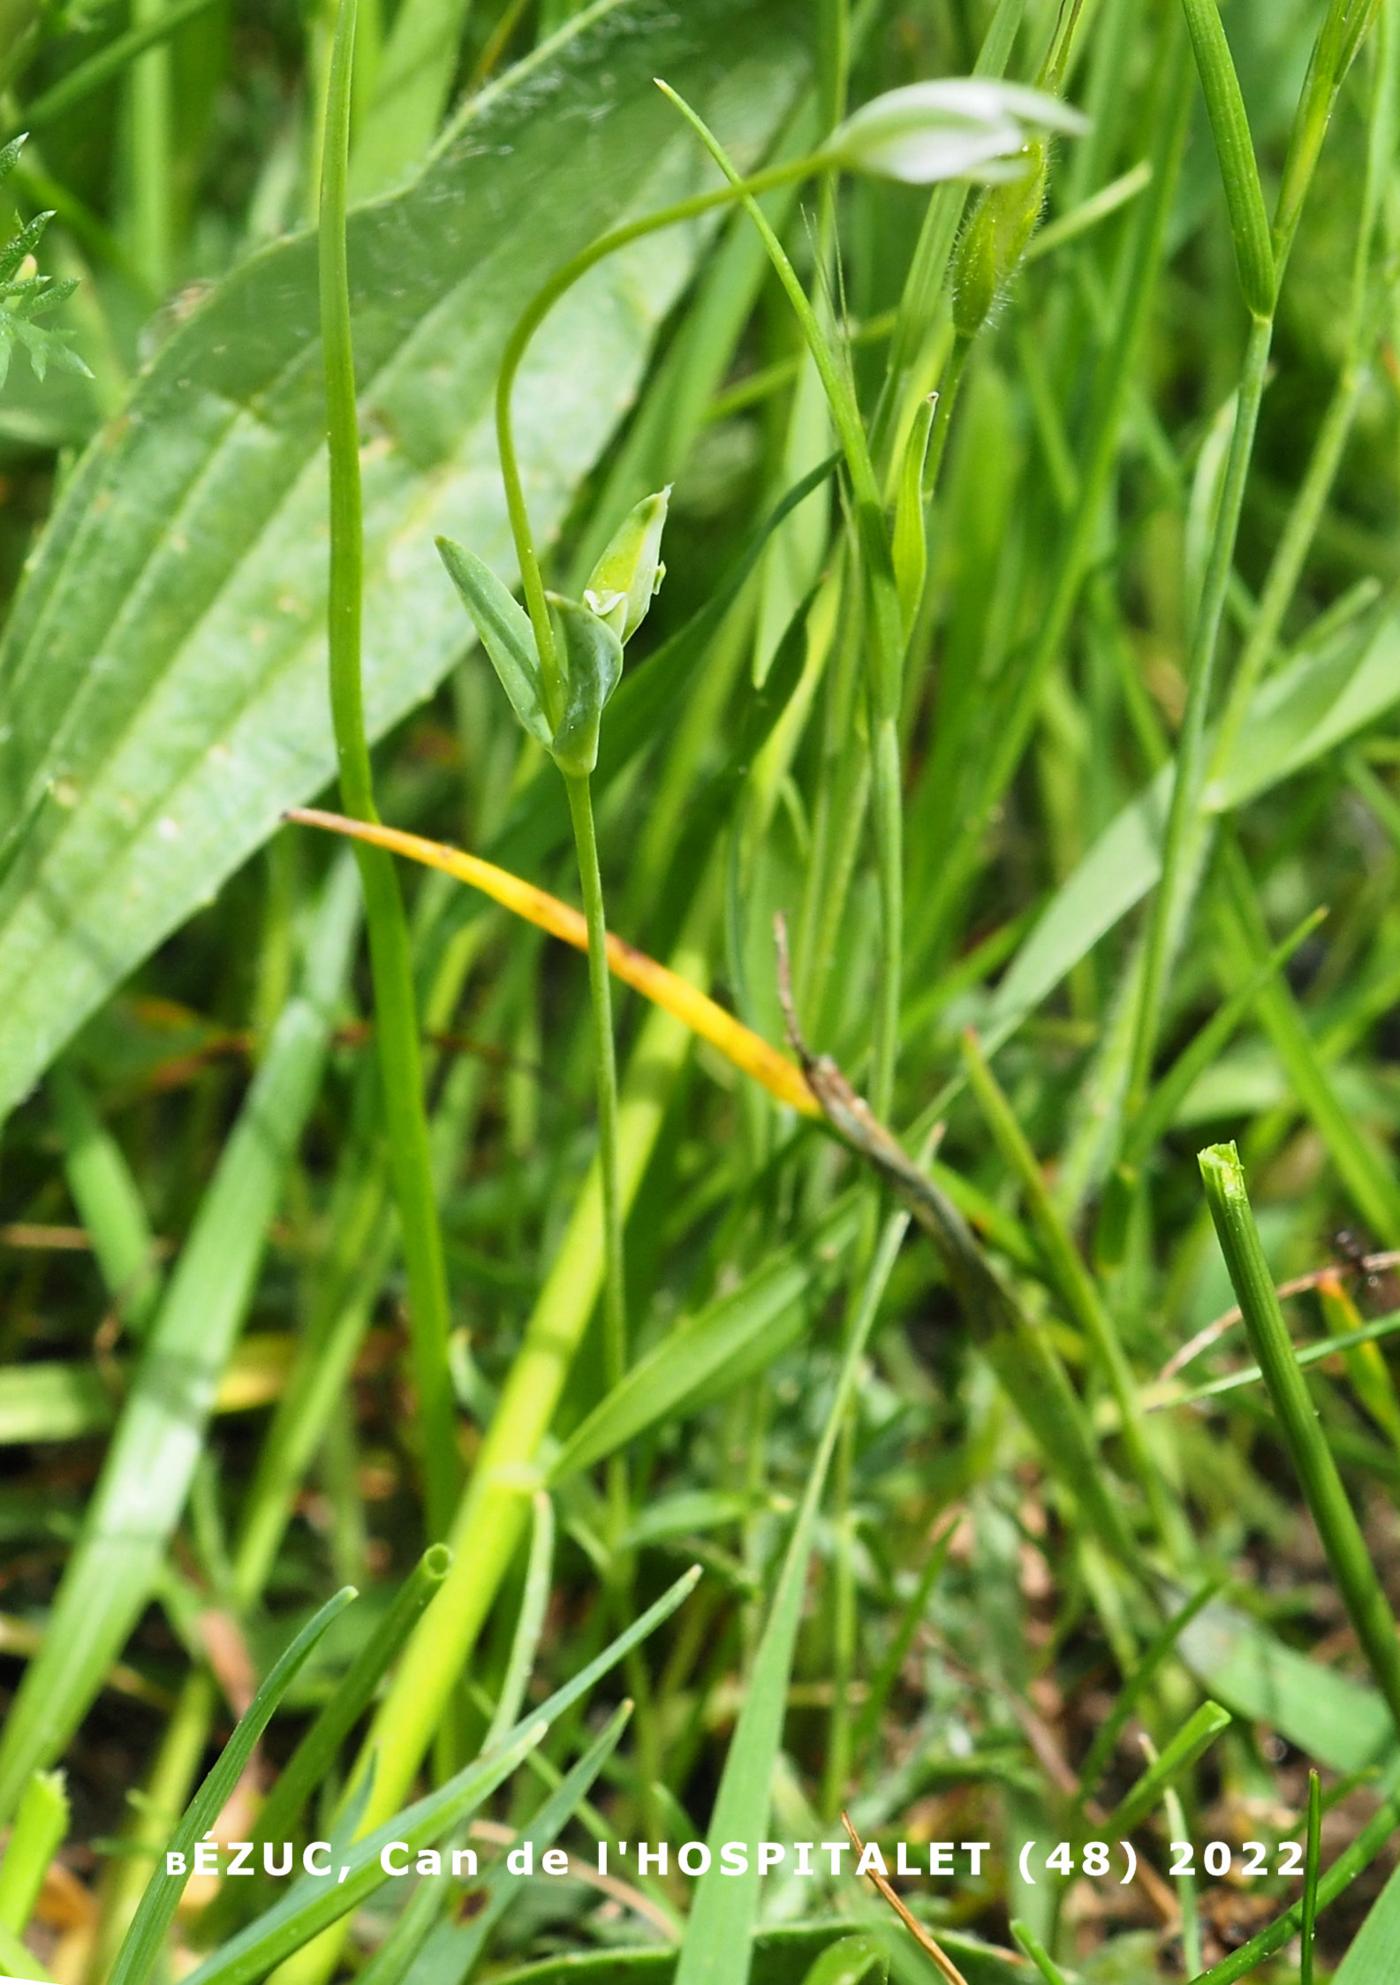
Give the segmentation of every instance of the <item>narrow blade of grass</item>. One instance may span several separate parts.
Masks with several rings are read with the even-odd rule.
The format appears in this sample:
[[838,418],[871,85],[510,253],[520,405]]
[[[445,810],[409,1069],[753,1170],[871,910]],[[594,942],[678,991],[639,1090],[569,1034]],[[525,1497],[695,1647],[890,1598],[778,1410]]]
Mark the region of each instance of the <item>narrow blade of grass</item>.
[[22,1938],[36,1903],[47,1870],[66,1835],[71,1815],[62,1772],[35,1772],[22,1794],[0,1865],[0,1928]]
[[[327,1602],[289,1644],[260,1687],[172,1836],[167,1851],[187,1873],[192,1868],[195,1845],[209,1832],[231,1795],[285,1692],[331,1623],[357,1597],[352,1587],[344,1589]],[[185,1885],[185,1876],[159,1869],[151,1878],[112,1971],[109,1985],[145,1985],[159,1960],[165,1933],[173,1920]]]
[[409,1854],[438,1841],[462,1823],[541,1741],[552,1724],[674,1612],[694,1588],[700,1573],[689,1571],[530,1717],[510,1731],[496,1749],[479,1757],[449,1780],[343,1851],[334,1883],[312,1879],[298,1885],[261,1918],[197,1969],[188,1985],[249,1985],[303,1951],[391,1878],[380,1858],[386,1845],[405,1842]]
[[[441,1538],[450,1519],[461,1477],[448,1358],[450,1307],[423,1093],[422,1055],[408,926],[394,865],[374,847],[357,846],[374,987],[375,1031],[390,1168],[408,1277],[410,1351],[421,1422],[419,1440],[429,1538]],[[365,721],[362,675],[364,536],[359,417],[351,320],[346,212],[349,138],[357,0],[339,0],[327,86],[318,236],[318,270],[327,417],[331,531],[327,617],[330,699],[342,798],[347,811],[371,822],[378,819]]]
[[781,1566],[765,1626],[749,1674],[742,1708],[732,1735],[708,1830],[716,1857],[697,1883],[673,1985],[744,1985],[749,1973],[758,1914],[761,1878],[753,1855],[744,1874],[733,1878],[723,1871],[718,1849],[725,1841],[758,1841],[767,1837],[774,1773],[782,1743],[787,1689],[800,1623],[816,1521],[848,1399],[854,1394],[867,1341],[910,1217],[902,1213],[886,1222],[845,1348],[833,1400]]
[[1231,1714],[1213,1701],[1199,1707],[1174,1735],[1159,1755],[1153,1758],[1148,1767],[1113,1812],[1108,1823],[1109,1829],[1126,1833],[1136,1828],[1172,1785],[1200,1759],[1232,1721]]
[[253,1834],[256,1843],[291,1838],[310,1798],[329,1772],[345,1740],[365,1710],[411,1630],[436,1593],[452,1562],[446,1545],[431,1545],[400,1587],[383,1618],[361,1644],[335,1692],[303,1736],[259,1810]]
[[1199,1157],[1208,1205],[1253,1350],[1260,1365],[1289,1455],[1368,1665],[1400,1731],[1400,1651],[1395,1622],[1296,1359],[1255,1224],[1237,1151],[1232,1144],[1207,1148]]

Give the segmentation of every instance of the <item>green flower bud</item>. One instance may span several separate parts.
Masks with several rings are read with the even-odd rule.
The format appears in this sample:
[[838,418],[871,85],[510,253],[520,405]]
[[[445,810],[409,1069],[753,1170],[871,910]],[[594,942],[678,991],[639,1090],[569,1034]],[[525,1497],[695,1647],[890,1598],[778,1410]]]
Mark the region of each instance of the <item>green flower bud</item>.
[[665,568],[660,559],[660,547],[672,488],[668,487],[640,501],[628,514],[593,568],[584,592],[584,603],[626,643],[641,624],[664,577]]
[[1048,147],[1044,138],[1034,138],[1022,149],[1025,168],[1016,178],[991,187],[983,194],[960,239],[954,263],[954,325],[963,338],[975,337],[1016,272],[1043,210],[1048,172]]

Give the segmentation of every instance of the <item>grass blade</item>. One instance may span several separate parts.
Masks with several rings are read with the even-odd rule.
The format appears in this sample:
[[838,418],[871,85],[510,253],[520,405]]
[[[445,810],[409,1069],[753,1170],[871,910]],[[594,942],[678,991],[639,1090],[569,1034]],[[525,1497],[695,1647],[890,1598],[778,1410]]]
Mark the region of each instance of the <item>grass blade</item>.
[[303,1951],[391,1878],[379,1859],[387,1844],[403,1842],[411,1853],[442,1838],[462,1823],[541,1741],[551,1725],[677,1609],[694,1588],[700,1573],[688,1572],[541,1707],[534,1717],[514,1728],[494,1751],[485,1753],[445,1783],[384,1823],[343,1853],[334,1883],[311,1880],[294,1888],[276,1906],[192,1973],[189,1985],[248,1985]]
[[1208,1204],[1249,1338],[1303,1492],[1362,1649],[1395,1724],[1400,1731],[1400,1649],[1393,1616],[1300,1371],[1263,1252],[1236,1149],[1232,1144],[1207,1148],[1199,1157]]
[[902,1213],[886,1222],[846,1344],[836,1389],[784,1557],[716,1795],[709,1831],[716,1858],[697,1883],[674,1985],[743,1985],[749,1974],[758,1912],[760,1880],[754,1856],[744,1874],[733,1878],[723,1873],[717,1846],[727,1841],[759,1841],[767,1835],[774,1772],[781,1746],[788,1681],[797,1640],[816,1520],[849,1399],[853,1396],[866,1344],[910,1217]]
[[[345,1588],[325,1604],[290,1643],[259,1688],[170,1840],[168,1851],[187,1871],[192,1865],[194,1846],[209,1832],[232,1793],[285,1692],[330,1624],[356,1596],[353,1588]],[[159,1959],[164,1936],[175,1914],[186,1881],[183,1875],[172,1875],[161,1868],[152,1876],[112,1970],[109,1985],[145,1985]]]
[[1110,1817],[1108,1828],[1127,1834],[1137,1827],[1177,1779],[1197,1762],[1232,1721],[1230,1713],[1214,1702],[1207,1702],[1199,1707],[1175,1734],[1160,1755],[1156,1756]]
[[[425,1109],[416,994],[407,921],[395,867],[383,851],[357,843],[374,990],[375,1036],[391,1176],[409,1285],[409,1338],[418,1409],[428,1537],[441,1537],[449,1521],[461,1480],[448,1356],[450,1305]],[[357,0],[339,0],[327,87],[318,233],[318,268],[328,441],[330,536],[327,623],[330,701],[342,800],[347,812],[370,821],[378,820],[364,713],[362,634],[365,548],[360,449],[346,226],[348,158]]]
[[62,1772],[36,1772],[22,1794],[0,1866],[0,1929],[22,1938],[35,1906],[48,1867],[66,1836],[71,1812]]
[[298,1744],[259,1811],[254,1834],[257,1843],[291,1838],[310,1797],[326,1776],[347,1737],[365,1711],[383,1677],[396,1658],[406,1638],[436,1592],[451,1565],[451,1552],[442,1544],[431,1545],[399,1589],[381,1621],[363,1641],[334,1693]]

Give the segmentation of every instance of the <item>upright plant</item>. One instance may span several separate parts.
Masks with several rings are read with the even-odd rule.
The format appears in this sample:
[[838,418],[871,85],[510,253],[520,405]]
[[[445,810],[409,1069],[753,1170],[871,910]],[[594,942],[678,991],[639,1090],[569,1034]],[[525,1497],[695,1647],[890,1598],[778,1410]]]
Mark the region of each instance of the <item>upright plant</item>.
[[[450,1522],[460,1475],[456,1439],[456,1413],[448,1363],[449,1301],[423,1092],[423,1070],[408,924],[393,864],[381,850],[357,844],[375,997],[376,1043],[390,1168],[407,1270],[413,1372],[418,1394],[428,1530],[432,1537],[443,1537]],[[361,659],[363,596],[363,532],[359,428],[349,290],[346,202],[357,0],[340,0],[327,83],[318,243],[321,316],[325,369],[331,517],[328,631],[331,705],[343,805],[348,813],[365,820],[378,820],[364,716]]]
[[596,764],[603,710],[621,678],[624,646],[640,627],[665,574],[660,551],[670,493],[669,488],[643,499],[623,521],[594,567],[581,601],[545,593],[528,536],[517,543],[530,611],[524,612],[500,579],[472,552],[446,539],[439,541],[440,554],[525,734],[551,755],[565,782],[586,917],[605,1249],[605,1368],[609,1384],[620,1382],[627,1358],[624,1244],[618,1145],[618,1091],[607,945],[607,928],[590,781]]
[[[589,787],[605,707],[619,679],[622,642],[639,624],[657,584],[667,492],[643,499],[623,522],[591,575],[583,600],[552,593],[545,584],[514,440],[511,402],[517,373],[534,332],[562,295],[609,255],[651,234],[737,203],[751,207],[761,193],[834,168],[890,174],[920,184],[958,176],[996,181],[1020,176],[1023,148],[1036,127],[1078,131],[1083,121],[1056,100],[1023,88],[955,81],[892,92],[851,119],[819,150],[744,179],[713,138],[728,184],[621,225],[572,258],[531,300],[507,340],[496,391],[496,426],[503,482],[527,607],[523,611],[501,579],[469,548],[444,542],[438,547],[520,726],[557,763],[566,783],[588,923],[593,1043],[599,1090],[599,1166],[604,1182],[618,1155],[609,1149],[615,1086],[606,932]],[[413,1778],[508,1564],[496,1487],[470,1481],[451,1532],[455,1563],[410,1643],[403,1666],[385,1696],[357,1773],[358,1783],[376,1759],[365,1820],[378,1819]],[[810,332],[811,307],[760,210],[755,212],[766,244],[771,240],[801,301],[796,307],[827,388],[853,492],[863,556],[875,561],[884,646],[886,832],[882,845],[884,928],[897,945],[900,925],[898,738],[893,726],[904,635],[888,522],[849,378],[819,326]],[[623,1340],[621,1197],[616,1171],[610,1199],[604,1186],[605,1296],[613,1358]],[[534,1408],[516,1424],[497,1419],[488,1436],[497,1484],[506,1472],[523,1477],[535,1462]],[[878,1055],[892,1080],[899,969],[881,977]],[[327,1973],[329,1950],[298,1968],[299,1985]]]

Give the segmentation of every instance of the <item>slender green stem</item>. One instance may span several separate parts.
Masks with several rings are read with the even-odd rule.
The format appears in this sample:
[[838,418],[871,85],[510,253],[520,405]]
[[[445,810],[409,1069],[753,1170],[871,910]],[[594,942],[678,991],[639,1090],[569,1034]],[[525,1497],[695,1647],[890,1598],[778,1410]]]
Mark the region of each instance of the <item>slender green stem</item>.
[[1177,1730],[1159,1755],[1150,1752],[1147,1768],[1105,1820],[1105,1830],[1120,1836],[1133,1831],[1141,1824],[1164,1791],[1200,1760],[1233,1720],[1229,1712],[1212,1700],[1206,1699]]
[[[528,508],[514,435],[512,405],[515,382],[526,352],[537,329],[564,294],[604,259],[650,234],[812,175],[823,163],[819,155],[809,155],[709,193],[693,196],[609,231],[564,264],[536,294],[515,324],[505,347],[496,386],[495,410],[498,451],[510,526],[540,664],[542,695],[548,720],[556,727],[563,710],[566,687]],[[588,780],[565,778],[589,939],[589,966],[604,1233],[604,1339],[608,1381],[615,1384],[626,1368],[627,1343],[623,1219],[618,1160],[618,1099],[610,982],[606,954],[606,918]],[[619,1460],[610,1473],[614,1508],[626,1507],[624,1464]]]
[[[1285,1074],[1291,1106],[1309,1116],[1327,1148],[1339,1179],[1364,1221],[1385,1246],[1400,1245],[1400,1185],[1393,1167],[1344,1099],[1285,978],[1270,974],[1257,995],[1257,1012]],[[1229,985],[1255,973],[1270,954],[1267,929],[1254,882],[1236,839],[1227,831],[1219,836],[1218,864],[1222,886],[1218,913]]]
[[128,67],[138,57],[168,41],[185,23],[213,6],[217,0],[178,0],[153,15],[144,10],[138,23],[74,67],[23,109],[23,122],[29,129],[37,129],[67,112]]
[[[902,895],[903,839],[898,734],[904,648],[902,618],[879,482],[851,380],[839,364],[808,297],[778,237],[750,191],[741,195],[810,350],[824,389],[850,481],[856,534],[868,604],[868,679],[871,716],[876,860],[881,909],[881,940],[870,1093],[876,1114],[887,1114],[893,1092],[902,968]],[[742,184],[737,168],[698,114],[662,82],[659,86],[694,129],[734,189]]]
[[[888,350],[886,371],[872,424],[872,450],[878,462],[889,459],[914,375],[928,344],[969,191],[964,183],[953,181],[938,186],[931,194],[907,273]],[[984,37],[973,72],[979,78],[1000,77],[1004,72],[1025,12],[1025,0],[1000,0]]]
[[1027,1923],[1019,1919],[1013,1919],[1010,1926],[1013,1938],[1023,1953],[1037,1969],[1045,1985],[1067,1985],[1065,1975],[1054,1962],[1044,1946]]
[[212,1675],[206,1667],[192,1668],[177,1695],[150,1768],[140,1789],[138,1809],[123,1834],[123,1851],[109,1859],[99,1891],[100,1912],[87,1977],[105,1980],[132,1922],[159,1855],[186,1804],[206,1750],[220,1696]]
[[51,1975],[28,1949],[26,1945],[10,1931],[0,1925],[0,1962],[11,1975],[41,1982],[47,1980]]
[[[1391,1770],[1384,1783],[1384,1803],[1349,1846],[1335,1860],[1316,1884],[1312,1906],[1319,1911],[1332,1905],[1391,1842],[1400,1819],[1400,1801],[1396,1794],[1397,1773]],[[1308,1911],[1307,1897],[1302,1897],[1242,1947],[1190,1980],[1190,1985],[1232,1985],[1255,1976],[1260,1966],[1299,1933]]]
[[[745,206],[758,229],[802,329],[826,392],[855,495],[858,529],[873,609],[872,696],[878,718],[897,718],[903,645],[899,609],[877,478],[851,385],[840,369],[796,273],[757,203],[760,195],[829,169],[830,161],[821,150],[744,178],[696,114],[663,84],[659,85],[701,137],[730,184],[690,197],[610,231],[565,263],[532,299],[507,340],[496,388],[496,433],[508,515],[539,658],[546,711],[555,722],[563,704],[562,670],[528,511],[513,432],[512,401],[516,376],[534,333],[561,297],[599,262],[643,237],[738,202]],[[882,1108],[892,1081],[897,1038],[889,1017],[897,1008],[901,969],[901,904],[889,881],[902,871],[902,816],[897,785],[876,812],[884,833],[896,837],[876,854],[882,882],[882,982],[872,1099]]]
[[402,1583],[376,1627],[366,1632],[334,1695],[322,1708],[276,1780],[257,1817],[252,1833],[255,1842],[276,1842],[293,1835],[300,1816],[331,1769],[345,1739],[368,1707],[384,1674],[389,1670],[411,1631],[440,1586],[452,1562],[449,1548],[440,1543],[431,1545]]
[[[857,1436],[857,1402],[852,1397],[843,1410],[832,1470],[831,1520],[833,1536],[830,1593],[832,1703],[828,1720],[821,1810],[834,1816],[843,1806],[853,1758],[851,1695],[858,1641],[858,1597],[855,1558],[855,1517],[853,1509]],[[820,121],[823,133],[836,129],[848,108],[850,27],[845,0],[822,0],[819,12]],[[814,292],[819,303],[832,275],[837,234],[837,174],[833,171],[822,180]],[[858,1258],[863,1268],[873,1256],[878,1239],[873,1203],[867,1210],[867,1232]],[[847,1311],[847,1333],[859,1327],[857,1291],[853,1285]],[[893,1039],[888,1016],[881,1032]],[[894,987],[897,1026],[898,986]]]
[[1314,1985],[1317,1914],[1317,1895],[1320,1865],[1322,1808],[1320,1776],[1314,1768],[1309,1773],[1308,1817],[1300,1960],[1299,1985]]
[[1249,1202],[1242,1167],[1234,1144],[1210,1147],[1199,1156],[1208,1204],[1247,1332],[1304,1495],[1359,1642],[1376,1683],[1400,1731],[1400,1645],[1393,1616],[1297,1360]]
[[1265,316],[1251,321],[1228,457],[1187,667],[1187,700],[1175,757],[1160,876],[1148,924],[1130,1061],[1126,1116],[1130,1122],[1146,1099],[1161,1020],[1166,980],[1191,873],[1190,851],[1205,784],[1206,733],[1222,621],[1272,343],[1273,319]]
[[923,491],[926,505],[931,499],[939,482],[951,429],[952,417],[958,401],[974,341],[960,333],[955,336],[952,348],[937,387],[938,396],[928,450],[923,467]]
[[[602,1287],[600,1184],[596,1159],[501,1391],[449,1539],[455,1560],[435,1600],[408,1643],[358,1758],[351,1783],[369,1788],[359,1830],[365,1832],[394,1813],[444,1716],[517,1549],[530,1507],[529,1487],[538,1474],[540,1449]],[[641,1027],[623,1086],[619,1121],[623,1199],[630,1204],[648,1164],[692,1037],[682,1023],[654,1008]],[[681,975],[705,981],[709,915],[702,899],[691,920],[693,930],[669,962]],[[334,1934],[288,1967],[281,1985],[328,1978],[340,1940]]]
[[873,1109],[888,1112],[893,1098],[903,974],[903,802],[898,709],[880,711],[873,719],[871,791],[877,876],[881,913],[881,943],[876,990],[869,1090]]
[[[1194,1870],[1188,1864],[1175,1879],[1180,1919],[1180,1932],[1183,1962],[1188,1971],[1194,1972],[1202,1963],[1202,1944],[1199,1905]],[[1188,1824],[1180,1795],[1174,1787],[1168,1787],[1163,1798],[1164,1815],[1171,1840],[1189,1839]]]
[[1193,1084],[1216,1062],[1259,997],[1282,970],[1295,951],[1323,922],[1327,913],[1319,907],[1304,918],[1246,975],[1242,977],[1153,1088],[1123,1144],[1123,1163],[1129,1170],[1143,1164],[1168,1130]]
[[1273,221],[1274,256],[1281,271],[1292,246],[1322,148],[1337,95],[1366,33],[1385,8],[1376,0],[1332,0],[1317,37],[1292,130]]
[[[450,1523],[460,1481],[455,1412],[448,1360],[449,1300],[433,1180],[409,933],[394,865],[388,854],[356,846],[364,894],[377,1024],[375,1030],[392,1178],[407,1269],[412,1360],[422,1426],[422,1460],[429,1536],[442,1537]],[[319,274],[329,453],[331,537],[328,623],[330,695],[343,807],[355,817],[377,820],[363,706],[361,639],[363,580],[363,523],[346,226],[347,171],[356,0],[340,0],[327,90],[319,237]]]
[[[1367,363],[1389,295],[1389,284],[1374,277],[1376,225],[1391,173],[1397,91],[1391,9],[1382,6],[1377,16],[1377,52],[1367,146],[1367,163],[1355,248],[1344,350],[1333,398],[1324,416],[1308,464],[1270,564],[1256,615],[1233,676],[1219,723],[1212,767],[1228,762],[1263,670],[1270,661],[1328,500],[1366,383]],[[1289,220],[1281,197],[1275,247],[1282,267],[1296,226],[1296,214]],[[1299,129],[1312,130],[1306,92]],[[1311,155],[1311,139],[1303,152]]]
[[797,183],[824,168],[821,154],[811,154],[773,167],[741,182],[678,201],[605,233],[563,264],[536,293],[511,331],[503,353],[496,386],[495,417],[498,451],[509,522],[519,565],[522,586],[539,653],[547,711],[555,722],[563,699],[562,673],[539,560],[531,528],[514,435],[512,405],[515,383],[526,352],[538,328],[567,291],[605,259],[643,238],[769,191]]
[[599,1129],[599,1151],[604,1239],[604,1360],[606,1381],[610,1388],[621,1382],[627,1366],[627,1338],[622,1196],[620,1182],[618,1122],[618,1084],[612,1010],[611,976],[608,968],[606,919],[589,779],[585,777],[565,777],[588,934],[588,963],[595,1080]]

